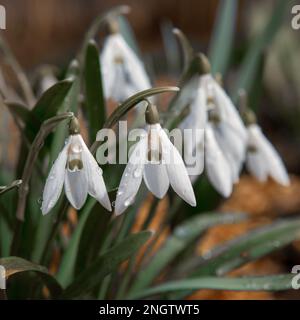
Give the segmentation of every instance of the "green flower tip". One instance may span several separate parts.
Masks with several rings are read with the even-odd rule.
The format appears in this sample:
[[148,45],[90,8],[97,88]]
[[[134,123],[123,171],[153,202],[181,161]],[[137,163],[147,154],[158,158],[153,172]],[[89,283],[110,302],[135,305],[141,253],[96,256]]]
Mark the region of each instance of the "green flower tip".
[[203,75],[205,74],[209,74],[211,71],[211,66],[209,60],[205,54],[201,53],[200,53],[197,55],[198,59],[198,70],[199,74]]
[[151,125],[159,123],[159,114],[157,108],[157,107],[148,101],[148,105],[146,109],[145,116],[145,120],[147,124]]
[[239,102],[238,106],[239,110],[244,122],[245,122],[246,126],[257,123],[257,121],[255,113],[249,108],[248,103],[248,97],[247,92],[243,89],[238,90]]
[[71,135],[75,135],[80,133],[80,127],[78,119],[74,116],[70,121],[69,128],[69,134]]

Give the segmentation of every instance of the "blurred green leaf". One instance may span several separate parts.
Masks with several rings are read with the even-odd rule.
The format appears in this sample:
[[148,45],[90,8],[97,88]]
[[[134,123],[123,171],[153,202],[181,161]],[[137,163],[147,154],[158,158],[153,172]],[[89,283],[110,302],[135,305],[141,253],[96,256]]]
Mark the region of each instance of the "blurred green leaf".
[[265,28],[261,34],[253,40],[247,53],[244,59],[239,73],[239,77],[237,78],[233,93],[236,101],[238,97],[238,90],[241,88],[247,90],[245,91],[250,93],[255,81],[257,72],[259,67],[260,57],[266,47],[270,44],[277,32],[282,23],[287,10],[288,5],[288,1],[277,0],[272,13],[270,14],[270,18]]
[[17,257],[7,257],[0,259],[0,263],[5,269],[5,275],[7,279],[8,279],[16,274],[20,273],[29,272],[34,272],[38,274],[47,286],[52,296],[55,297],[61,293],[62,289],[60,285],[53,276],[49,274],[48,270],[44,267],[21,258]]
[[[79,68],[78,62],[74,59],[70,64],[66,74],[66,80],[72,80],[73,82],[71,87],[60,106],[57,112],[72,112],[77,115],[79,93],[80,91]],[[51,145],[50,156],[50,165],[51,167],[53,162],[54,162],[62,148],[64,144],[65,140],[67,136],[67,126],[64,124],[59,124],[56,129],[53,135],[53,140]]]
[[106,112],[105,99],[103,93],[101,69],[99,58],[99,51],[97,46],[94,40],[91,40],[88,44],[86,51],[85,60],[84,78],[85,80],[86,104],[88,116],[89,128],[90,141],[94,141],[96,137],[97,131],[101,129],[105,123],[106,117]]
[[99,253],[102,245],[105,240],[106,232],[108,228],[108,224],[111,218],[111,213],[108,212],[100,203],[96,202],[92,209],[84,226],[79,243],[77,257],[75,267],[75,275],[79,273],[92,263]]
[[248,233],[214,249],[209,254],[210,259],[204,259],[200,257],[193,259],[195,261],[189,266],[196,271],[192,273],[192,277],[196,276],[211,275],[223,275],[244,264],[257,259],[267,254],[285,246],[300,237],[300,218],[287,221],[277,222],[262,228],[257,229]]
[[182,50],[183,54],[184,65],[184,69],[183,73],[186,73],[190,66],[193,61],[195,53],[188,39],[183,32],[179,29],[176,28],[172,30],[174,34],[177,38]]
[[131,299],[139,299],[163,293],[180,291],[185,290],[198,290],[203,289],[224,290],[247,291],[278,291],[287,290],[292,288],[292,278],[296,275],[292,274],[283,274],[279,275],[266,276],[254,277],[233,278],[211,277],[196,278],[185,280],[170,282],[151,288],[131,294],[128,298]]
[[126,42],[131,48],[135,53],[137,56],[141,57],[141,55],[137,42],[136,38],[130,24],[128,21],[127,17],[123,15],[119,15],[118,17],[118,21],[121,35],[122,35]]
[[64,252],[58,272],[56,276],[58,280],[64,287],[70,284],[74,276],[75,266],[79,245],[81,236],[84,229],[85,224],[88,218],[90,212],[96,203],[96,200],[93,198],[89,198],[83,209],[80,210],[79,213],[80,218],[75,230],[70,240],[69,241],[68,246]]
[[152,232],[148,231],[144,231],[139,233],[133,234],[126,238],[121,244],[117,245],[110,249],[96,260],[93,264],[76,277],[76,280],[62,293],[62,298],[75,298],[80,296],[92,289],[100,283],[105,277],[115,270],[116,267],[122,262],[126,260],[134,254],[151,236]]
[[163,247],[158,251],[150,262],[137,276],[131,288],[131,292],[136,292],[152,283],[152,282],[171,261],[186,248],[188,244],[196,240],[204,231],[210,227],[218,224],[233,223],[245,219],[247,215],[241,214],[210,213],[206,214],[201,214],[191,218],[176,227],[172,235],[167,240]]
[[238,2],[237,0],[232,0],[228,1],[224,0],[219,2],[219,6],[212,37],[211,40],[209,50],[209,58],[211,63],[212,69],[212,74],[215,74],[217,72],[224,74],[227,70],[229,62],[231,52],[232,48],[233,40],[235,33],[236,18]]
[[12,115],[16,117],[22,121],[22,123],[26,124],[30,117],[30,111],[27,106],[19,102],[5,101],[5,103],[8,108],[8,109],[12,114]]

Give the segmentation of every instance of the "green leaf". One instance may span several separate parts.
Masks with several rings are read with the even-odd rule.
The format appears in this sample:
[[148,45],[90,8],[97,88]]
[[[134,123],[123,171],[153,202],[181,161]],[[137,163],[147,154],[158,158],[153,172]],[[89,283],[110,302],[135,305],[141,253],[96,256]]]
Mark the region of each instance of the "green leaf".
[[254,277],[227,278],[217,277],[211,277],[195,278],[186,280],[170,282],[129,295],[128,299],[139,299],[159,294],[170,292],[175,292],[185,290],[198,290],[203,289],[224,290],[247,291],[278,291],[287,290],[292,288],[292,280],[295,275],[293,274],[283,274],[279,275],[266,276]]
[[135,53],[137,56],[141,57],[141,54],[133,31],[130,24],[129,23],[127,17],[122,15],[119,15],[118,17],[118,21],[121,35],[122,35],[126,42]]
[[167,240],[163,247],[157,252],[149,264],[138,274],[134,283],[131,289],[131,292],[135,292],[149,285],[173,259],[183,251],[189,244],[197,239],[205,230],[214,225],[228,223],[233,223],[245,219],[247,215],[241,214],[207,213],[209,214],[200,214],[188,220],[177,226],[172,235]]
[[[66,74],[66,79],[72,79],[73,83],[70,89],[64,99],[57,112],[65,112],[70,111],[77,115],[78,103],[78,99],[80,90],[79,69],[79,65],[77,61],[73,60],[70,65]],[[56,129],[54,134],[50,152],[50,166],[54,162],[62,148],[64,144],[65,140],[67,136],[67,128],[64,124],[60,124]]]
[[183,53],[184,65],[184,73],[187,71],[194,58],[194,51],[189,41],[183,32],[179,29],[176,28],[172,30],[175,36],[176,36],[181,47]]
[[76,263],[75,276],[93,262],[98,255],[101,247],[104,241],[107,234],[106,232],[108,229],[108,225],[111,218],[111,213],[106,210],[99,202],[96,202],[89,215],[81,235],[80,242],[78,248]]
[[213,274],[223,275],[244,264],[257,259],[273,251],[283,247],[300,237],[300,219],[294,219],[289,221],[277,222],[262,228],[257,229],[248,233],[214,249],[209,253],[210,259],[204,259],[200,257],[194,260],[190,267],[196,271],[192,273],[192,276],[215,275]]
[[212,37],[209,50],[209,56],[212,67],[212,73],[221,72],[219,73],[224,74],[227,70],[228,65],[232,48],[234,34],[235,34],[236,17],[238,4],[237,0],[233,0],[227,1],[224,0],[219,2],[219,6]]
[[25,125],[30,117],[30,111],[27,106],[19,102],[5,101],[4,102],[8,108],[8,109],[12,114],[15,118],[16,117],[23,122]]
[[288,1],[277,0],[276,4],[273,11],[270,15],[270,18],[263,32],[257,37],[253,41],[243,61],[239,77],[237,78],[235,87],[233,92],[236,101],[238,93],[239,88],[245,89],[247,92],[251,92],[252,87],[254,84],[258,70],[260,61],[260,57],[266,47],[270,44],[277,32],[279,28],[283,21],[284,16],[288,5]]
[[74,276],[75,265],[79,246],[81,236],[86,222],[88,218],[90,212],[96,203],[96,200],[93,198],[89,198],[83,209],[80,210],[79,213],[80,218],[75,230],[69,242],[68,246],[63,255],[58,273],[57,273],[56,277],[58,280],[64,287],[70,284]]
[[106,117],[106,112],[105,99],[103,93],[102,78],[100,66],[99,55],[99,51],[96,44],[94,40],[91,40],[88,44],[86,51],[85,60],[85,68],[84,73],[86,98],[86,102],[89,124],[89,128],[90,140],[93,141],[96,137],[97,131],[101,129],[105,123]]
[[74,298],[78,297],[97,286],[105,277],[115,270],[118,265],[129,258],[149,239],[153,232],[148,231],[144,231],[139,233],[133,234],[124,240],[121,244],[117,245],[110,249],[96,260],[96,261],[80,274],[76,278],[76,280],[62,293],[62,298]]
[[5,275],[7,280],[16,274],[27,272],[34,272],[38,274],[41,278],[50,291],[52,296],[55,297],[61,293],[62,289],[60,285],[53,276],[49,274],[48,270],[44,267],[21,258],[12,256],[12,257],[1,258],[0,263],[5,269]]

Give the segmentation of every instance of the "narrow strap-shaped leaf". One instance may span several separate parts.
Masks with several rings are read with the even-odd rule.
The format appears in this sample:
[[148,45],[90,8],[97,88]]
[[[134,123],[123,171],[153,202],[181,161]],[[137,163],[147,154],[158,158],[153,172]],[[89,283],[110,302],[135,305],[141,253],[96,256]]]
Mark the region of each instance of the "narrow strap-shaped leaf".
[[238,90],[241,88],[245,89],[248,92],[250,92],[255,80],[255,76],[259,67],[260,57],[265,47],[268,46],[273,39],[280,26],[282,22],[288,6],[288,1],[277,0],[277,1],[272,13],[270,14],[270,18],[264,30],[259,36],[254,39],[243,61],[239,77],[237,78],[235,87],[233,92],[236,100],[237,100]]
[[247,291],[278,291],[287,290],[292,288],[292,278],[296,275],[292,274],[283,274],[279,275],[266,276],[254,277],[227,278],[217,277],[210,277],[196,278],[185,280],[171,282],[134,293],[129,295],[128,299],[138,299],[169,292],[179,292],[185,290],[196,290],[205,289],[224,290]]
[[209,214],[200,214],[192,218],[178,226],[167,240],[163,247],[157,252],[149,264],[138,274],[134,283],[131,289],[131,292],[135,292],[143,288],[148,286],[173,259],[186,248],[186,246],[197,239],[205,230],[214,225],[228,223],[233,223],[245,219],[247,215],[241,214],[207,213]]
[[129,22],[128,21],[127,17],[123,15],[119,15],[118,17],[119,29],[121,34],[127,43],[135,53],[137,56],[141,57],[141,54],[139,48],[137,44],[136,38]]
[[174,28],[173,31],[174,35],[176,36],[181,47],[183,53],[184,67],[184,71],[185,73],[188,69],[193,59],[194,55],[194,51],[189,41],[185,35],[180,29]]
[[99,257],[96,261],[80,274],[76,278],[74,282],[62,293],[62,298],[76,298],[97,286],[107,275],[114,271],[117,266],[122,262],[126,260],[130,257],[149,239],[153,232],[148,231],[144,231],[139,233],[130,235],[128,238],[124,239],[122,243],[115,246]]
[[91,40],[88,44],[86,51],[85,60],[85,64],[84,77],[85,81],[86,103],[87,110],[89,123],[89,128],[90,140],[94,140],[96,137],[97,131],[101,129],[106,119],[106,109],[104,96],[103,91],[101,69],[99,58],[99,51],[96,44],[94,40]]
[[19,102],[8,101],[4,101],[5,105],[9,108],[8,109],[11,113],[11,114],[15,116],[22,121],[25,125],[30,117],[30,111],[27,106]]
[[192,273],[192,277],[207,275],[223,275],[246,263],[257,259],[292,242],[300,237],[300,219],[294,219],[289,221],[277,222],[272,224],[252,231],[247,234],[232,240],[227,243],[212,250],[209,254],[210,259],[204,259],[200,257],[196,258],[190,266],[193,270],[197,270]]
[[76,259],[80,241],[81,235],[88,217],[91,210],[94,206],[97,201],[93,198],[89,198],[83,209],[79,213],[80,218],[75,230],[70,240],[62,258],[60,266],[56,277],[58,280],[64,287],[70,284],[73,278]]
[[62,289],[60,285],[53,276],[49,274],[48,270],[44,267],[21,258],[10,256],[12,257],[0,258],[0,265],[5,268],[5,275],[6,279],[8,279],[16,274],[20,273],[29,272],[35,272],[39,274],[41,278],[48,288],[52,296],[52,297],[56,297],[61,293]]
[[215,23],[213,34],[211,40],[209,51],[209,56],[212,67],[212,73],[220,72],[222,75],[226,72],[228,65],[233,42],[234,33],[236,21],[236,17],[238,1],[236,0],[232,0],[228,1],[224,0],[219,2],[219,6],[217,16]]

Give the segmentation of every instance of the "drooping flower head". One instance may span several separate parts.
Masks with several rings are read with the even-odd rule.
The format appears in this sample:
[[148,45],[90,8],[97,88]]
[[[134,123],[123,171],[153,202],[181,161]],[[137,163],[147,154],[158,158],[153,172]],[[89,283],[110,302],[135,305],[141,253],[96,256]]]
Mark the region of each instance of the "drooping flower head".
[[249,172],[261,182],[265,182],[270,177],[274,179],[278,183],[284,186],[288,186],[290,183],[289,177],[281,157],[273,146],[263,133],[261,127],[257,124],[256,117],[252,110],[249,109],[247,103],[247,98],[246,93],[242,90],[240,93],[240,97],[242,101],[241,106],[241,110],[247,129],[247,149],[246,166]]
[[163,198],[171,185],[174,191],[184,200],[191,205],[195,207],[196,203],[194,192],[185,166],[181,156],[176,148],[171,142],[159,123],[157,108],[153,105],[149,103],[147,107],[145,116],[147,125],[147,133],[141,137],[140,141],[133,146],[133,150],[131,154],[127,165],[122,176],[115,204],[115,211],[116,215],[122,214],[133,202],[143,179],[148,189],[158,198]]
[[148,89],[151,87],[150,81],[147,75],[142,62],[140,59],[129,46],[119,32],[116,21],[110,21],[110,35],[108,35],[105,41],[103,50],[100,57],[101,59],[101,68],[102,72],[105,97],[114,99],[118,102],[122,102],[132,95],[140,91]]
[[84,204],[88,194],[97,199],[107,210],[111,211],[111,206],[102,174],[102,170],[99,166],[87,147],[80,133],[80,127],[77,119],[73,118],[70,123],[69,130],[70,135],[65,144],[63,149],[54,163],[47,178],[43,193],[43,200],[41,209],[44,216],[53,208],[57,202],[64,186],[66,196],[73,207],[79,210]]
[[204,153],[204,161],[203,168],[205,167],[208,178],[218,192],[226,197],[231,194],[233,184],[239,180],[239,176],[245,156],[245,150],[247,134],[245,127],[239,115],[237,110],[219,83],[210,73],[210,65],[208,59],[202,54],[198,55],[199,65],[199,72],[195,75],[187,82],[183,91],[190,91],[191,93],[188,103],[190,107],[190,113],[183,121],[180,126],[181,130],[188,129],[204,129],[205,133],[202,140],[195,145],[188,146],[188,150],[197,150]]

